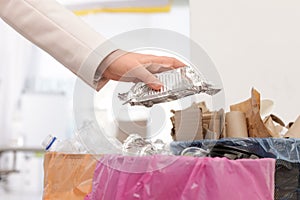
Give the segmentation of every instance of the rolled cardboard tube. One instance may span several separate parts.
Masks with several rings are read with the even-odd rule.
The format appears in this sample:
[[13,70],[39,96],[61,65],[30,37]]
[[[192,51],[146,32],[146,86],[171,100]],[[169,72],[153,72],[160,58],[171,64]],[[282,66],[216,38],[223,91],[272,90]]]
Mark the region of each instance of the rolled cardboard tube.
[[227,113],[226,114],[225,118],[226,124],[226,137],[235,138],[241,138],[248,137],[248,133],[247,129],[246,118],[244,113],[239,111],[232,111]]
[[284,137],[295,138],[300,138],[300,116],[298,116],[298,117],[291,127],[289,129],[285,135],[284,136]]

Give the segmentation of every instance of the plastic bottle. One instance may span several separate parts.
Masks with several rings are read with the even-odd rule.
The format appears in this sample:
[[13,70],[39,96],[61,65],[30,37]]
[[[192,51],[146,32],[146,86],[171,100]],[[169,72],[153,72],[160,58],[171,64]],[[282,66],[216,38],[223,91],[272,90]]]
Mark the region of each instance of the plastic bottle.
[[69,153],[88,153],[96,155],[105,154],[118,154],[122,152],[122,143],[115,138],[111,136],[105,134],[104,130],[92,121],[88,121],[83,123],[82,127],[75,133],[73,138],[65,140],[60,140],[55,137],[51,135],[47,136],[42,143],[42,145],[46,151]]
[[49,135],[43,140],[42,145],[46,151],[56,152],[71,153],[84,153],[88,152],[86,150],[80,141],[76,136],[73,138],[66,140],[60,140],[55,137],[56,136]]

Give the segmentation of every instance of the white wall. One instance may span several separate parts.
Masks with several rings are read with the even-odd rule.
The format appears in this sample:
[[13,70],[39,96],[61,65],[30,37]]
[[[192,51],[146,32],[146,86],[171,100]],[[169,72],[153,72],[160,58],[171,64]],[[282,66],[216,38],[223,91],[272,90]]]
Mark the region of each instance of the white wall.
[[249,97],[251,87],[257,88],[261,93],[262,98],[274,99],[275,103],[274,113],[277,114],[286,121],[294,120],[300,113],[300,95],[299,91],[300,79],[300,28],[299,24],[300,16],[300,1],[294,0],[289,0],[285,1],[281,0],[212,0],[190,0],[191,22],[191,37],[203,47],[215,63],[218,70],[223,81],[225,92],[227,106],[245,99]]

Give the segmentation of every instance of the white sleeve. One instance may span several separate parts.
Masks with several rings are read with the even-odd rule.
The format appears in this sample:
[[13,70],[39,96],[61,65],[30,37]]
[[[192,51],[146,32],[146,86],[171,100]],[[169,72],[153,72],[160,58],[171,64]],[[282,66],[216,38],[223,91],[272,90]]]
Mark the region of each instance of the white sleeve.
[[115,46],[109,43],[100,35],[92,29],[78,17],[58,3],[54,0],[0,0],[0,17],[13,28],[29,40],[44,50],[82,79],[88,84],[94,88],[98,86],[94,82],[95,73],[102,60],[113,51],[117,49]]

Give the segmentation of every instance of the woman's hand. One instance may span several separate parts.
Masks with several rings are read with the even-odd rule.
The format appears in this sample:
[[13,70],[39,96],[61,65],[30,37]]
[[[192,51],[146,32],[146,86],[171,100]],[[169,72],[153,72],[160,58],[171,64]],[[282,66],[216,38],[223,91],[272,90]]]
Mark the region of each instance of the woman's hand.
[[116,57],[117,56],[110,55],[107,63],[107,67],[104,71],[102,75],[105,79],[115,80],[120,81],[137,82],[141,81],[145,83],[154,90],[158,90],[162,87],[162,83],[155,77],[154,73],[157,73],[181,67],[186,66],[185,64],[175,58],[163,56],[158,56],[135,53],[125,52],[121,51],[124,53]]

